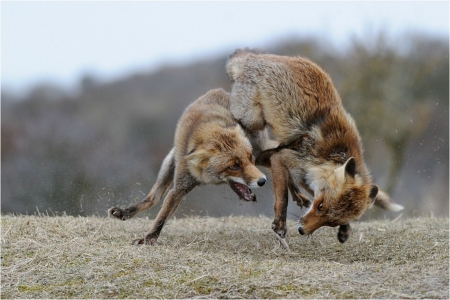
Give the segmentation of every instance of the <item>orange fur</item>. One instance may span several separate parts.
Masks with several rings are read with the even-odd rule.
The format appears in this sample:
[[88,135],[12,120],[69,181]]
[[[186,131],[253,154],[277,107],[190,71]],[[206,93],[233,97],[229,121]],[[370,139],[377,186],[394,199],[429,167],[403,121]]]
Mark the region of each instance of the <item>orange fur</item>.
[[201,184],[217,184],[228,183],[241,199],[248,201],[256,201],[255,195],[248,189],[264,185],[267,177],[256,167],[251,145],[243,130],[236,122],[229,109],[229,94],[220,89],[216,89],[209,92],[197,100],[186,109],[178,122],[174,140],[174,146],[163,162],[156,182],[149,194],[142,202],[124,209],[114,207],[109,210],[110,215],[122,220],[128,219],[143,211],[152,207],[160,200],[170,186],[174,182],[173,188],[169,191],[149,233],[142,239],[135,241],[136,244],[155,244],[165,223],[175,212],[180,202],[192,189]]
[[[267,137],[252,140],[254,147],[266,150],[256,159],[260,164],[272,167],[275,198],[275,217],[272,228],[283,238],[286,232],[287,189],[293,190],[292,183],[303,187],[315,197],[307,213],[300,220],[299,233],[311,234],[321,226],[343,226],[341,231],[349,232],[349,222],[360,217],[373,202],[378,191],[364,162],[362,144],[354,120],[345,110],[329,75],[316,64],[305,58],[280,56],[268,54],[256,54],[246,50],[238,50],[230,56],[226,66],[227,73],[233,83],[230,109],[234,116],[250,134],[270,128],[278,145],[277,149],[270,149],[274,142]],[[380,198],[374,202],[380,204],[384,200]]]

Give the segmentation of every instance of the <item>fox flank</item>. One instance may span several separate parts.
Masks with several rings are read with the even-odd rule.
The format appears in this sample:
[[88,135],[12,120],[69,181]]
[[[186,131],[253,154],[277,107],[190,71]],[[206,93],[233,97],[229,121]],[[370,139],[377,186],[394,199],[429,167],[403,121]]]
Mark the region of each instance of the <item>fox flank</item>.
[[173,183],[172,189],[167,193],[162,206],[150,230],[144,238],[136,240],[133,244],[155,244],[165,223],[175,212],[182,199],[197,186],[203,184],[228,184],[240,199],[247,201],[256,201],[256,197],[250,188],[262,187],[266,181],[266,177],[256,166],[251,144],[241,127],[233,117],[229,109],[230,101],[229,94],[220,89],[210,91],[190,105],[184,112],[177,125],[174,141],[174,147],[165,158],[160,169],[156,182],[147,197],[141,202],[124,209],[113,207],[109,210],[109,214],[121,220],[126,220],[158,203]]

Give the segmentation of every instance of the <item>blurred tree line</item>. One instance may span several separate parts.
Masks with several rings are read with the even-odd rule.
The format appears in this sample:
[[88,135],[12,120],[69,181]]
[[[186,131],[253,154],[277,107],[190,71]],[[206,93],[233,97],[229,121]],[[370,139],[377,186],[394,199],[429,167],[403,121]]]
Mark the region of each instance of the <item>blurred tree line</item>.
[[[221,87],[227,90],[231,87],[224,68],[228,53],[224,53],[220,58],[193,62],[189,65],[167,66],[154,72],[136,74],[111,83],[101,84],[94,77],[87,75],[80,80],[80,92],[74,96],[55,86],[38,86],[26,96],[19,98],[2,90],[1,151],[1,181],[2,213],[33,213],[37,210],[51,214],[65,213],[75,215],[105,214],[111,205],[128,205],[141,199],[151,188],[162,160],[173,144],[173,136],[177,120],[186,106],[210,89]],[[448,215],[449,207],[449,147],[449,50],[448,41],[420,35],[406,35],[391,41],[382,32],[363,39],[353,39],[347,49],[337,49],[325,41],[317,39],[295,39],[280,42],[263,50],[275,54],[307,57],[318,63],[331,75],[346,107],[355,119],[363,139],[366,161],[380,187],[388,191],[396,201],[405,206],[407,214],[426,214],[432,211],[439,215]],[[204,187],[193,192],[181,206],[179,214],[206,214],[216,216],[230,214],[272,215],[273,202],[270,185],[257,191],[258,204],[240,203],[228,187]],[[292,203],[288,209],[295,217],[302,213]],[[148,214],[155,215],[159,208],[155,208]]]

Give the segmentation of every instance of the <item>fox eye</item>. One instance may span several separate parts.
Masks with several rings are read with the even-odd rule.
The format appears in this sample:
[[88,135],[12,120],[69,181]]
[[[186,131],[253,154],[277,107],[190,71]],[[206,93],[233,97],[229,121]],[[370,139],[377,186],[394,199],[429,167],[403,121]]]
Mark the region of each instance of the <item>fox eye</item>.
[[319,203],[317,207],[319,212],[322,212],[323,207],[323,203],[320,203],[320,205]]
[[239,164],[237,163],[229,167],[230,170],[235,171],[240,170],[241,168]]

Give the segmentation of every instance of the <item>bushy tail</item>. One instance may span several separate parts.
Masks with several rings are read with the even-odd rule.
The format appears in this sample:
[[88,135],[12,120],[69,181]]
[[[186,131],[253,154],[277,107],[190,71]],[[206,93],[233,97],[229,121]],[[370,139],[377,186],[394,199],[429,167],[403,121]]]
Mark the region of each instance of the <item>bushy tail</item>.
[[175,170],[175,149],[173,148],[165,158],[158,174],[157,179],[155,183],[150,192],[144,200],[134,205],[129,206],[128,208],[122,209],[115,206],[108,210],[109,215],[110,215],[121,220],[126,220],[131,218],[143,211],[148,209],[152,207],[159,202],[173,182]]
[[404,209],[405,208],[401,205],[397,204],[389,197],[389,195],[384,192],[380,190],[379,190],[376,197],[374,204],[379,207],[386,210],[390,211],[397,212]]

